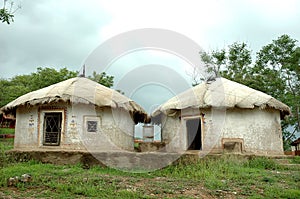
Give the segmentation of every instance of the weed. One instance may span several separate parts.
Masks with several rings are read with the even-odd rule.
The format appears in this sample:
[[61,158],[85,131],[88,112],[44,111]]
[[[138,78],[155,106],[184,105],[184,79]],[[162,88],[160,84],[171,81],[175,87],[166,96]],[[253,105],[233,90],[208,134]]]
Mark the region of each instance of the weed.
[[264,176],[262,179],[263,182],[267,182],[270,183],[274,182],[274,179],[270,177]]

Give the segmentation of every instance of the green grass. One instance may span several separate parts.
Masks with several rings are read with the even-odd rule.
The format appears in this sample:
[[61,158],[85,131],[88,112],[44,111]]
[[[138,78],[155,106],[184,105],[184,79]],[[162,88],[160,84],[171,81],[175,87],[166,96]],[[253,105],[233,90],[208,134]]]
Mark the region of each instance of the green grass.
[[6,166],[7,164],[8,166],[11,161],[9,157],[4,153],[7,151],[13,149],[13,147],[14,139],[6,139],[0,138],[0,169],[5,166]]
[[300,156],[296,156],[292,159],[291,160],[290,162],[293,164],[300,164]]
[[[237,156],[222,156],[218,157],[208,157],[197,160],[186,157],[178,161],[177,165],[171,165],[163,169],[148,173],[132,173],[96,166],[89,169],[85,169],[80,165],[61,165],[43,164],[35,161],[23,162],[19,163],[13,162],[7,162],[0,170],[0,197],[24,198],[28,197],[33,198],[169,198],[180,198],[211,197],[220,198],[224,197],[251,198],[299,198],[300,194],[300,176],[299,167],[294,167],[290,168],[282,165],[277,164],[274,160],[262,157],[248,159]],[[6,179],[10,177],[23,175],[21,174],[28,173],[33,176],[33,181],[27,184],[21,183],[17,184],[16,187],[7,187]],[[0,141],[1,150],[7,150],[11,148],[12,141]]]
[[0,134],[14,134],[15,133],[15,129],[7,128],[0,128]]

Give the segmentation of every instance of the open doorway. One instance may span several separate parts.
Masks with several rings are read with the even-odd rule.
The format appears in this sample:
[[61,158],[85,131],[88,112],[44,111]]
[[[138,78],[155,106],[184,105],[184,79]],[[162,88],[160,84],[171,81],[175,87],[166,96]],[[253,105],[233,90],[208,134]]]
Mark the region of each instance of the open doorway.
[[201,150],[202,148],[202,144],[201,127],[201,122],[200,118],[197,118],[193,119],[189,119],[186,121],[187,139],[187,145],[188,150]]

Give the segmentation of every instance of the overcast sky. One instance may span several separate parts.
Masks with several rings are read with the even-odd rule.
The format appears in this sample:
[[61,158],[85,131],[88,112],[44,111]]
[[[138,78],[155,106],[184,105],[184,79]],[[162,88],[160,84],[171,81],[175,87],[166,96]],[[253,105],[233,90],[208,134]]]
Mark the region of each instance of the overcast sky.
[[[206,1],[196,0],[192,1],[158,0],[145,1],[137,0],[118,1],[114,0],[40,0],[15,0],[15,4],[21,4],[22,8],[15,15],[15,22],[9,25],[0,22],[0,78],[9,78],[16,75],[34,73],[37,67],[50,67],[59,68],[66,67],[71,70],[80,70],[87,57],[95,48],[108,39],[123,32],[141,28],[162,28],[178,32],[195,41],[206,51],[223,48],[236,41],[243,41],[248,43],[254,52],[283,34],[287,34],[300,41],[300,1],[296,0],[212,0]],[[148,60],[143,65],[150,64]]]

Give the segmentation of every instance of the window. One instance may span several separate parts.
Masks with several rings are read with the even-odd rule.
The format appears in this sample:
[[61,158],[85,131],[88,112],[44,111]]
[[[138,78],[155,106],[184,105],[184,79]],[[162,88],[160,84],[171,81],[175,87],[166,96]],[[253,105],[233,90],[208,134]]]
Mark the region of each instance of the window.
[[100,117],[94,116],[84,116],[83,120],[84,124],[84,131],[88,133],[99,133],[100,131],[101,125],[101,121]]
[[44,118],[44,126],[43,130],[44,134],[43,144],[46,145],[51,145],[56,146],[60,145],[61,132],[62,114],[61,112],[48,112],[50,113],[45,113]]
[[98,122],[96,121],[87,121],[87,132],[97,132],[97,130]]
[[143,128],[143,141],[146,142],[153,142],[154,138],[154,126],[152,125],[144,125]]

